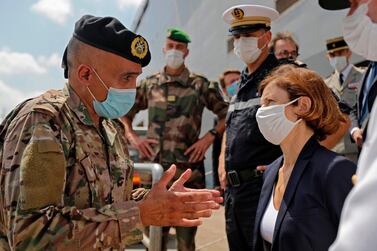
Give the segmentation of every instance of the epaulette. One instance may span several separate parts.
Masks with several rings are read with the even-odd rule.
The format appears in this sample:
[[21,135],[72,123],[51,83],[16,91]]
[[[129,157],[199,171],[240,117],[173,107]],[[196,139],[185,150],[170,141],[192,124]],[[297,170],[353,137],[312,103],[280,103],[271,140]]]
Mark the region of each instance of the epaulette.
[[360,73],[365,73],[365,72],[368,68],[369,67],[365,67],[361,66],[363,67],[353,66],[356,71]]

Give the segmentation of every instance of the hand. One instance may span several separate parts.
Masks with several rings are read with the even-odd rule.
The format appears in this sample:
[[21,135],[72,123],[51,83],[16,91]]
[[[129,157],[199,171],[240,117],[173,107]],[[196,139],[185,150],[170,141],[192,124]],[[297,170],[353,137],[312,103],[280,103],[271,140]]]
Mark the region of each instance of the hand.
[[191,177],[191,170],[189,169],[181,175],[179,179],[175,182],[169,190],[166,188],[171,179],[173,178],[176,171],[175,165],[172,165],[164,174],[160,181],[154,185],[146,197],[138,204],[140,211],[141,220],[143,225],[168,226],[180,226],[189,227],[201,225],[202,221],[198,218],[204,217],[208,217],[212,214],[212,210],[220,207],[218,203],[222,201],[218,191],[202,189],[189,189],[184,187],[183,184]]
[[142,199],[148,194],[149,190],[148,190],[144,188],[135,188],[137,189],[132,190],[131,194],[132,200],[136,201],[140,201]]
[[220,153],[219,160],[218,169],[218,173],[220,184],[220,186],[225,192],[227,181],[225,166],[225,157],[221,154]]
[[144,139],[140,138],[137,134],[133,133],[130,133],[126,135],[126,137],[129,141],[132,146],[134,147],[140,152],[141,156],[142,157],[152,158],[155,154],[151,146],[151,144],[156,144],[160,143],[156,140],[154,139]]
[[357,129],[356,128],[352,134],[352,137],[353,139],[359,147],[361,147],[363,143],[363,130],[358,128]]
[[184,183],[190,179],[192,173],[191,169],[187,169],[180,177],[178,180],[176,180],[170,188],[169,191],[178,192],[200,192],[211,193],[213,197],[213,200],[217,203],[221,203],[223,202],[223,198],[220,195],[220,191],[213,189],[193,189],[184,187]]
[[260,165],[256,167],[256,170],[259,171],[264,172],[266,170],[267,166],[268,165]]
[[192,145],[185,151],[184,155],[186,155],[190,154],[189,162],[195,163],[204,159],[204,156],[209,147],[213,142],[215,138],[215,136],[209,133],[207,133],[207,134]]

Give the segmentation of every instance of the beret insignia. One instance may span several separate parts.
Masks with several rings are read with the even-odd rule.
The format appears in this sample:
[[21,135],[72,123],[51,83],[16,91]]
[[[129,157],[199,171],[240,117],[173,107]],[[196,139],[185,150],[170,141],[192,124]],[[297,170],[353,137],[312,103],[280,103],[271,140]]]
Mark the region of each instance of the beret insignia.
[[142,59],[147,55],[148,49],[148,45],[146,41],[143,37],[135,37],[131,44],[131,51],[132,55],[141,59]]

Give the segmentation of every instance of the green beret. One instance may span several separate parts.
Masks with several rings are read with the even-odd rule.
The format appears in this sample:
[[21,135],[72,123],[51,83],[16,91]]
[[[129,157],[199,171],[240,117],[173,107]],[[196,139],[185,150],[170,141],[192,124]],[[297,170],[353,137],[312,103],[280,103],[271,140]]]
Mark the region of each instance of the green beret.
[[[147,41],[141,36],[127,29],[120,21],[113,17],[97,17],[89,15],[85,15],[76,22],[73,37],[74,37],[82,42],[102,50],[115,54],[138,64],[144,67],[149,64],[151,57]],[[68,75],[67,54],[67,48],[63,56],[62,65],[64,70],[64,74],[67,79]]]
[[180,29],[176,28],[171,28],[167,30],[167,38],[180,42],[186,43],[190,43],[191,41],[190,37],[187,33]]

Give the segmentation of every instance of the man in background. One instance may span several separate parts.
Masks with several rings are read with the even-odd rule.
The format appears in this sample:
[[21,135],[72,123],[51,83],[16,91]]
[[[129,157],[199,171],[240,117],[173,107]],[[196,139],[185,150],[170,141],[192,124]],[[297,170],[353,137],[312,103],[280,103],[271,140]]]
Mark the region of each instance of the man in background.
[[274,54],[277,59],[282,59],[286,58],[295,61],[299,55],[299,46],[292,34],[293,33],[287,32],[278,32],[273,38],[270,44],[270,49]]
[[[236,95],[238,89],[240,78],[240,71],[235,69],[228,69],[222,73],[219,79],[220,84],[226,100],[230,101],[232,97]],[[220,184],[218,172],[218,168],[219,158],[221,150],[221,145],[223,134],[216,136],[212,149],[212,161],[214,188],[223,192],[223,189],[221,189]],[[216,126],[218,122],[218,118],[215,118],[214,126]]]
[[[354,66],[350,61],[352,54],[348,46],[342,37],[336,37],[326,41],[327,52],[327,56],[334,72],[324,81],[337,97],[341,101],[339,105],[345,119],[349,120],[348,128],[352,125],[349,116],[351,107],[355,107],[358,99],[358,93],[361,87],[361,82],[364,74],[363,70]],[[343,136],[342,140],[332,149],[336,152],[343,155],[356,163],[358,158],[358,149],[356,144],[352,142],[349,134],[348,133]]]
[[[204,155],[217,136],[224,132],[224,122],[228,106],[224,100],[217,82],[212,82],[202,76],[192,72],[186,67],[184,62],[189,53],[188,45],[191,41],[189,35],[181,29],[173,28],[168,29],[163,50],[166,62],[159,72],[144,79],[138,84],[135,104],[130,112],[123,118],[126,129],[126,137],[133,147],[137,148],[143,157],[143,161],[160,163],[166,171],[174,163],[177,167],[177,174],[174,180],[188,169],[192,169],[192,175],[185,185],[191,188],[205,188]],[[176,231],[178,250],[194,251],[197,227],[176,227]],[[132,127],[132,121],[137,111],[148,109],[149,121],[146,139],[141,139],[134,131]],[[204,106],[213,112],[219,117],[219,123],[202,137],[199,137]],[[162,250],[166,250],[170,227],[164,227],[163,232]]]

